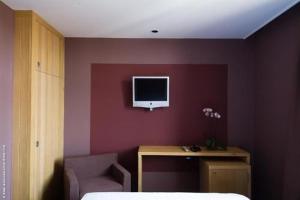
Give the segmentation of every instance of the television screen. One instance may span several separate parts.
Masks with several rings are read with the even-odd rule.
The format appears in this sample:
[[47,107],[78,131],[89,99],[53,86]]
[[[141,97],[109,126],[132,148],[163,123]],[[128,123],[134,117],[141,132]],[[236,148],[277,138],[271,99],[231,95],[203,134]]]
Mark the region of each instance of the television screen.
[[135,81],[135,100],[138,101],[167,101],[167,79],[159,78],[136,78]]
[[167,76],[133,76],[132,79],[132,85],[133,103],[133,107],[139,107],[150,108],[151,111],[153,108],[162,107],[168,107],[169,105],[169,77]]

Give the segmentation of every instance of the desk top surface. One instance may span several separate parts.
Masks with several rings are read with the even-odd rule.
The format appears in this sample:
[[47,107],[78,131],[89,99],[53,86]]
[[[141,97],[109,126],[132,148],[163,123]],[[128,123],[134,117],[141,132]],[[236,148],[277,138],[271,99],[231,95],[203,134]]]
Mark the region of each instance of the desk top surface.
[[207,156],[211,157],[216,156],[227,157],[250,157],[250,156],[249,152],[237,147],[227,147],[227,150],[208,150],[204,147],[201,147],[201,151],[197,152],[193,152],[189,151],[187,152],[183,150],[181,146],[153,146],[141,145],[140,147],[139,145],[138,155],[142,156],[146,155],[153,156],[204,156],[203,157]]

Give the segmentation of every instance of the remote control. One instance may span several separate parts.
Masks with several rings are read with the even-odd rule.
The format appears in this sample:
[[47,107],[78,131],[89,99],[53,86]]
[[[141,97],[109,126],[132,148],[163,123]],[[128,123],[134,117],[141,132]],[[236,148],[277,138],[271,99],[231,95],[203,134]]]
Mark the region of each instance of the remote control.
[[182,146],[182,148],[185,152],[189,152],[190,151],[188,147],[189,146]]

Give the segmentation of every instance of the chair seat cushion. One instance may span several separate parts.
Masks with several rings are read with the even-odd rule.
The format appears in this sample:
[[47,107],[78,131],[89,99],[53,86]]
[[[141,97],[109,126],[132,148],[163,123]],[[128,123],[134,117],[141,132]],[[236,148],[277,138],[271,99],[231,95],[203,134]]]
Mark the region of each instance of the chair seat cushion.
[[84,195],[84,194],[92,192],[119,192],[123,191],[123,186],[111,177],[109,176],[101,176],[103,177],[99,177],[84,179],[79,181],[79,187],[80,197],[81,199]]

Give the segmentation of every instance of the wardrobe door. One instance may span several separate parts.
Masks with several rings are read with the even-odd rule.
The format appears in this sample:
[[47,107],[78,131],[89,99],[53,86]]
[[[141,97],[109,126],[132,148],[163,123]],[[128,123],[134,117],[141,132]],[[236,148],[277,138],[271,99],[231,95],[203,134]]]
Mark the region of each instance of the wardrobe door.
[[50,30],[48,30],[48,73],[53,75],[56,76],[61,76],[60,71],[60,56],[61,52],[60,45],[60,37],[56,34]]
[[37,67],[39,71],[52,75],[56,76],[60,76],[60,70],[61,66],[60,59],[60,54],[61,56],[63,50],[60,45],[61,40],[61,36],[60,36],[54,31],[51,28],[44,24],[37,18],[35,22],[37,27],[36,29],[38,33],[39,37],[38,42],[38,50],[37,48],[39,58],[38,62],[36,66]]
[[37,55],[37,59],[34,67],[35,67],[36,70],[44,72],[47,72],[47,67],[48,69],[47,62],[48,58],[47,51],[47,45],[48,47],[47,38],[47,28],[36,19],[35,18],[34,24],[36,28],[34,33],[35,33],[37,37],[33,37],[33,39],[36,39],[36,46],[37,48],[32,50],[35,50]]
[[35,178],[33,187],[35,191],[34,190],[35,199],[59,199],[61,191],[58,189],[62,187],[62,171],[63,145],[62,121],[63,115],[63,91],[62,82],[63,80],[56,76],[50,75],[44,72],[36,71],[36,95],[35,93],[36,104],[34,113],[36,117],[35,121],[36,131],[34,135],[36,136],[36,146],[34,167],[35,169]]
[[35,18],[35,35],[34,40],[36,43],[35,56],[33,60],[34,69],[33,76],[33,102],[32,111],[34,120],[33,129],[34,144],[35,148],[33,152],[33,158],[31,170],[34,177],[31,183],[32,183],[31,192],[34,198],[32,199],[60,199],[59,195],[61,195],[63,186],[62,173],[63,145],[63,129],[64,97],[64,81],[62,71],[63,73],[63,58],[59,56],[63,51],[63,39],[56,35],[50,27],[43,23],[40,18]]

